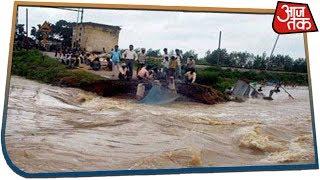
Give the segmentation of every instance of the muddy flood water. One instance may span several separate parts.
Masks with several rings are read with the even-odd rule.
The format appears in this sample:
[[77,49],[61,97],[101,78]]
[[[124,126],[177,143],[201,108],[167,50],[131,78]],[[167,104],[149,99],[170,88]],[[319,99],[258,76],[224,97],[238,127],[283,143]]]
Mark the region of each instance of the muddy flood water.
[[[72,88],[64,88],[42,84],[19,77],[13,76],[11,80],[7,124],[5,133],[6,145],[10,158],[16,166],[27,172],[51,172],[130,169],[171,168],[221,166],[263,165],[314,163],[314,153],[312,133],[312,126],[308,87],[287,88],[296,99],[290,100],[283,91],[274,95],[274,101],[269,101],[258,99],[251,99],[243,103],[231,102],[215,105],[208,105],[192,102],[176,102],[166,105],[149,105],[139,104],[132,100],[101,97],[84,91]],[[268,93],[267,88],[263,93]]]

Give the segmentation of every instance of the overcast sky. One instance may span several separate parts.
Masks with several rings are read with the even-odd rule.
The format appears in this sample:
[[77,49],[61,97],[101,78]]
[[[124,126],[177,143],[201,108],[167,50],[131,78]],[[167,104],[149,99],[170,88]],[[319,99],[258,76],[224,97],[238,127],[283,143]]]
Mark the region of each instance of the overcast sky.
[[[119,42],[120,48],[128,48],[128,44],[132,44],[136,47],[141,47],[157,49],[162,49],[166,46],[169,50],[178,48],[184,51],[192,49],[196,51],[202,58],[206,51],[216,49],[218,45],[219,30],[222,30],[222,39],[221,48],[226,48],[228,52],[235,51],[246,51],[250,53],[259,54],[265,52],[269,55],[277,35],[272,28],[272,15],[227,14],[225,13],[197,13],[154,11],[120,10],[84,9],[84,22],[92,22],[120,26],[122,29],[120,33]],[[45,21],[53,23],[61,19],[72,22],[77,22],[77,13],[75,12],[52,8],[48,8],[28,7],[29,11],[29,31],[33,25],[41,24]],[[280,54],[289,55],[294,58],[305,57],[303,38],[302,34],[292,34],[288,35],[281,35],[276,48],[274,54]],[[25,7],[19,7],[18,23],[25,24]]]

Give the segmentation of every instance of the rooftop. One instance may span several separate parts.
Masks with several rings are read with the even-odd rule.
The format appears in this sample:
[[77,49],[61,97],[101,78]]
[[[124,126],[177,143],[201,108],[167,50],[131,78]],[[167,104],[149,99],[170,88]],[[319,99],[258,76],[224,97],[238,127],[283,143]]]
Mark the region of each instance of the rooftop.
[[84,22],[82,23],[85,27],[85,25],[88,25],[102,28],[106,30],[112,29],[115,30],[121,30],[120,26],[116,26],[103,24],[90,22]]

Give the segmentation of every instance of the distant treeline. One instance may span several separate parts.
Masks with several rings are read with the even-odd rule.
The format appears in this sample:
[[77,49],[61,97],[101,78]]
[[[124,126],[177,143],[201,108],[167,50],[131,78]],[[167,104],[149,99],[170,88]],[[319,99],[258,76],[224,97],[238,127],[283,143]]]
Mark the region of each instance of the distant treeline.
[[220,50],[208,51],[203,59],[207,62],[212,65],[217,65],[230,67],[265,70],[264,69],[276,71],[298,72],[303,73],[307,73],[307,67],[306,60],[303,58],[294,59],[288,55],[280,55],[280,54],[272,56],[271,58],[267,57],[266,52],[261,55],[255,55],[251,53],[245,52],[234,52],[228,53],[226,49],[222,49]]
[[[183,63],[185,63],[188,57],[193,56],[196,60],[197,64],[210,65],[226,67],[242,68],[251,69],[265,70],[278,71],[295,72],[302,73],[307,73],[307,67],[306,60],[303,58],[294,59],[288,55],[275,55],[270,58],[264,53],[261,55],[255,55],[251,53],[245,52],[234,52],[228,53],[226,49],[217,50],[211,51],[207,51],[205,57],[201,58],[198,58],[198,54],[193,50],[182,52],[183,59]],[[147,55],[150,57],[161,57],[161,50],[159,49],[156,50],[152,49],[147,50]],[[173,50],[169,53],[173,55]]]

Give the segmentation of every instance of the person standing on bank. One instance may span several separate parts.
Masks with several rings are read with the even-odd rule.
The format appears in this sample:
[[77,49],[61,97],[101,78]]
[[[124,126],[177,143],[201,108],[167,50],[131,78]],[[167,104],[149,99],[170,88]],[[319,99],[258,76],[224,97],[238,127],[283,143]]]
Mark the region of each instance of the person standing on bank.
[[182,57],[179,49],[176,49],[175,51],[176,55],[175,55],[177,63],[177,70],[176,68],[177,72],[175,73],[177,73],[177,77],[181,78],[179,77],[181,77],[181,65]]
[[169,63],[169,68],[168,72],[169,78],[171,77],[175,77],[176,75],[176,73],[178,65],[177,58],[175,56],[171,56]]
[[141,52],[138,53],[138,61],[137,59],[138,63],[137,72],[136,72],[138,75],[139,70],[146,65],[147,58],[146,54],[146,50],[147,49],[143,48],[142,47]]
[[196,69],[196,64],[193,56],[190,56],[187,61],[187,72],[191,70],[192,69]]
[[120,52],[118,44],[117,46],[116,44],[113,51],[111,51],[112,70],[113,74],[112,76],[117,76],[119,72],[119,65],[121,56],[121,52]]
[[165,48],[163,50],[164,54],[163,55],[162,66],[162,70],[161,70],[163,74],[164,72],[165,76],[167,76],[169,67],[169,57],[170,59],[167,48]]
[[137,59],[137,55],[133,48],[135,47],[132,44],[131,46],[130,44],[129,49],[126,50],[123,54],[124,59],[126,60],[126,64],[128,68],[129,72],[129,77],[131,80],[133,73],[133,69],[134,61],[138,60]]
[[165,48],[163,50],[164,54],[163,55],[163,60],[164,62],[167,56],[169,60],[169,57],[168,50],[169,49]]

